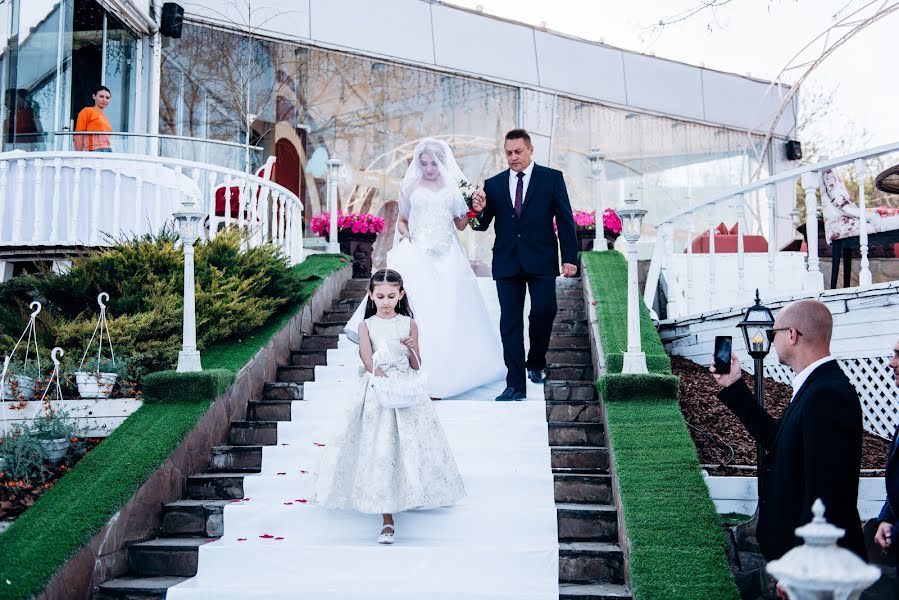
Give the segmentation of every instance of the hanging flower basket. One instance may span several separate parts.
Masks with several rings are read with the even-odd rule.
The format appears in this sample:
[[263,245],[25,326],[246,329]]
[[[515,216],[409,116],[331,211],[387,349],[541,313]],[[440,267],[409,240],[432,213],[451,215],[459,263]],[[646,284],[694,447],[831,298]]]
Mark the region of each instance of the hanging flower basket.
[[[86,348],[78,371],[74,373],[79,394],[82,398],[99,399],[104,399],[110,396],[117,380],[116,363],[107,321],[105,301],[109,300],[109,295],[102,291],[97,298],[100,309],[100,314],[92,336]],[[95,363],[92,358],[90,362],[96,366],[94,370],[84,370],[85,362],[95,337],[98,337],[98,348]],[[104,335],[105,334],[108,346],[110,358],[105,360],[102,356],[102,350]]]
[[[353,257],[353,278],[369,278],[372,270],[372,254],[374,242],[385,227],[385,220],[381,217],[365,213],[350,213],[344,214],[338,211],[338,240],[341,252]],[[330,213],[324,212],[313,217],[310,226],[311,231],[318,236],[327,237],[330,231]]]
[[[4,358],[2,369],[0,373],[0,402],[3,406],[3,429],[6,433],[6,400],[22,401],[29,400],[34,396],[36,380],[40,378],[40,357],[36,331],[36,318],[42,309],[40,302],[35,301],[30,304],[32,311],[28,324],[14,346],[10,354]],[[23,358],[20,363],[16,358],[16,352],[23,340],[25,341]]]

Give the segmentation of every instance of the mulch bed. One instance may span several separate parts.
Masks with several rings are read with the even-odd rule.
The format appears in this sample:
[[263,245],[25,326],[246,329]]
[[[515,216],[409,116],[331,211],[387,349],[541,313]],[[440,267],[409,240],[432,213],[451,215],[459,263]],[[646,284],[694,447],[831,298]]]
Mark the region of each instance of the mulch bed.
[[[671,356],[673,374],[680,376],[680,406],[697,449],[700,462],[711,475],[732,475],[755,476],[756,445],[741,423],[717,397],[720,388],[709,373],[707,367],[677,356]],[[889,442],[866,432],[863,439],[862,469],[884,469]],[[774,417],[780,417],[792,397],[792,387],[766,377],[765,381],[766,399],[766,408]],[[744,372],[743,379],[753,389],[752,376]],[[883,476],[879,473],[861,473],[870,476]]]
[[[51,474],[46,482],[42,483],[38,481],[29,482],[20,480],[10,480],[0,473],[0,521],[6,521],[13,520],[28,508],[33,505],[45,491],[53,486],[55,482],[73,467],[76,462],[67,457],[63,462],[55,466],[47,465],[51,470]],[[88,452],[101,442],[103,438],[86,438],[84,441]],[[88,453],[85,454],[77,459],[79,460]]]

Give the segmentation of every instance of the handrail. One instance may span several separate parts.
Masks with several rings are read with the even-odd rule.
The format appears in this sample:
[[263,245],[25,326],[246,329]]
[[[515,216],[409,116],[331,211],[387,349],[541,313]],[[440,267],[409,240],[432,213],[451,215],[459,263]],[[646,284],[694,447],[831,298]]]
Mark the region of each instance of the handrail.
[[673,214],[658,223],[658,227],[669,224],[681,218],[698,212],[705,208],[719,203],[738,195],[761,190],[767,186],[796,178],[805,173],[820,172],[830,168],[851,163],[859,159],[872,158],[899,151],[899,141],[867,150],[860,151],[837,158],[824,160],[813,164],[800,167],[735,188],[725,193]]
[[[56,131],[52,135],[61,136],[85,136],[98,135],[168,139],[191,142],[204,143],[234,147],[243,150],[249,146],[241,143],[207,138],[201,138],[186,136],[180,136],[168,134],[155,134],[149,133],[127,132],[67,131]],[[249,149],[255,151],[262,151],[263,147],[250,144]],[[35,135],[33,134],[21,134],[24,135]],[[47,135],[45,132],[41,135]]]

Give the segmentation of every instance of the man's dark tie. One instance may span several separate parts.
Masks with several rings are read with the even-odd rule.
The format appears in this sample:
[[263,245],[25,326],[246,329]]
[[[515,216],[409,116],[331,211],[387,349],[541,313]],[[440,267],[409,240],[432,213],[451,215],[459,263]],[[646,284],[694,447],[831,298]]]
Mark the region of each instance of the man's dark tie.
[[525,175],[523,172],[518,172],[517,175],[518,180],[517,182],[515,196],[514,211],[516,218],[520,218],[522,210],[523,198],[523,179]]

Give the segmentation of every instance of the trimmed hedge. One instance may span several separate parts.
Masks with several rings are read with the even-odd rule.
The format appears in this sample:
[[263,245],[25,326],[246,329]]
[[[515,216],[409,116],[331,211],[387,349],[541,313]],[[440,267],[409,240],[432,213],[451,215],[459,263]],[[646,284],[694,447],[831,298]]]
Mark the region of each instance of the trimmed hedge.
[[597,383],[608,423],[608,436],[629,543],[630,578],[634,596],[638,600],[736,600],[740,597],[727,564],[721,521],[703,480],[696,451],[677,401],[678,378],[670,374],[670,363],[647,310],[641,301],[641,340],[651,374],[645,375],[624,375],[620,373],[622,353],[626,348],[626,294],[627,266],[624,257],[615,251],[581,254],[589,277],[596,306],[600,335],[610,372],[602,375]]
[[253,357],[289,319],[298,313],[325,279],[347,263],[348,258],[341,255],[314,255],[293,268],[301,276],[302,286],[295,300],[289,307],[247,338],[227,340],[206,351],[214,353],[208,361],[204,352],[204,361],[211,370],[198,373],[163,372],[149,376],[148,401],[47,491],[0,536],[0,599],[24,599],[39,593],[54,574],[109,522],[193,429],[214,401],[233,381],[234,373]]
[[144,380],[143,398],[145,402],[191,402],[215,399],[226,391],[235,380],[235,373],[225,369],[214,369],[195,372],[162,371],[148,375]]

